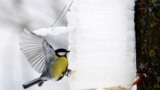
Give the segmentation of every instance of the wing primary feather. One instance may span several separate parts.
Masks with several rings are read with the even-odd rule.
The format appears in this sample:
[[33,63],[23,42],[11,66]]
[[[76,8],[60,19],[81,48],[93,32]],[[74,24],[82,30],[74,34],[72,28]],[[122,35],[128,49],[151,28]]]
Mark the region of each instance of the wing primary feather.
[[[42,51],[37,52],[33,51],[35,52],[29,52],[25,53],[27,58],[28,58],[28,62],[29,61],[32,59],[34,59],[32,58],[37,56],[37,55],[42,53]],[[42,56],[43,56],[43,55],[42,54]]]
[[[38,59],[31,63],[31,67],[32,65],[34,67],[36,71],[40,71],[40,68],[39,70],[38,66],[44,68],[44,66],[42,66],[38,63],[40,62],[44,63],[45,62],[41,59],[44,58],[42,56],[38,58]],[[42,69],[41,68],[41,70],[42,70]]]
[[42,52],[42,50],[40,49],[34,49],[36,50],[31,49],[26,51],[25,50],[25,54],[35,53]]
[[44,69],[44,63],[45,62],[41,61],[41,65],[40,70],[43,71]]
[[43,46],[44,41],[46,43],[48,43],[46,39],[43,37],[35,34],[30,31],[25,29],[21,34],[21,38],[19,39],[21,39],[20,44],[22,52],[23,52],[28,59],[28,61],[33,68],[38,72],[43,73],[46,67],[46,62],[45,58],[46,60],[45,52]]
[[35,65],[35,67],[38,69],[36,70],[40,70],[40,67],[42,67],[41,64],[42,61],[37,59],[37,61]]
[[43,57],[40,55],[38,55],[30,59],[32,63],[32,65],[36,64],[36,63],[41,60],[39,58]]
[[40,68],[44,68],[43,65],[44,61],[40,60],[37,64],[37,69],[39,70],[43,70]]
[[35,52],[40,51],[40,48],[30,48],[26,49],[20,49],[23,50],[26,52]]

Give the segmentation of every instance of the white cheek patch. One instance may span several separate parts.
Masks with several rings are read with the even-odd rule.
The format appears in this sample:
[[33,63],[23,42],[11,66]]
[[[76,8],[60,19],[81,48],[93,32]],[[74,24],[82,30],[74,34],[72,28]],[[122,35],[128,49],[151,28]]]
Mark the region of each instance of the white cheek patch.
[[57,54],[61,56],[63,56],[67,53],[65,52],[58,52]]

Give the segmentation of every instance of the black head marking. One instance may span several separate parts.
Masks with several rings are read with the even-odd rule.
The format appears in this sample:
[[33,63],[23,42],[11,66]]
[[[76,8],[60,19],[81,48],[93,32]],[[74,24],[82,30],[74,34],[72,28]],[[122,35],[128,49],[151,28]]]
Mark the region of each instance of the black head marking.
[[55,51],[56,55],[60,57],[63,56],[65,56],[66,58],[67,53],[71,52],[65,49],[61,48],[56,50]]

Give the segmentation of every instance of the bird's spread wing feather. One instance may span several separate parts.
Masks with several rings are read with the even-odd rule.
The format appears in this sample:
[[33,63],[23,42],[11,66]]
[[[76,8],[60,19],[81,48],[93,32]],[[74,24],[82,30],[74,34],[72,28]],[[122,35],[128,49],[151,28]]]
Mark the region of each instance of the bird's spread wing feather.
[[46,70],[47,66],[46,62],[49,62],[47,61],[46,60],[46,53],[44,49],[45,49],[43,43],[48,43],[46,39],[33,33],[30,31],[25,29],[21,34],[20,39],[20,46],[22,51],[28,59],[29,62],[34,69],[40,73],[41,73],[45,72],[43,71]]

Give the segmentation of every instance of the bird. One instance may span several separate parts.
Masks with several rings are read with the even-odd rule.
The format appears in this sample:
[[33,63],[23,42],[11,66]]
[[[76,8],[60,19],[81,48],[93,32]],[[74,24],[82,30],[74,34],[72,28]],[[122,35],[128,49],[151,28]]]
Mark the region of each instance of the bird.
[[27,59],[30,64],[37,72],[41,73],[41,76],[22,85],[24,89],[26,89],[34,85],[38,84],[38,86],[42,86],[42,84],[46,81],[54,79],[56,81],[57,81],[61,80],[64,76],[69,74],[67,73],[71,71],[68,69],[68,62],[67,55],[70,51],[63,48],[59,48],[55,50],[49,43],[45,38],[39,35],[37,35],[26,29],[24,29],[20,35],[20,47],[22,51],[27,58]]

